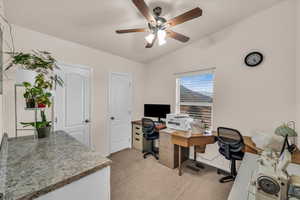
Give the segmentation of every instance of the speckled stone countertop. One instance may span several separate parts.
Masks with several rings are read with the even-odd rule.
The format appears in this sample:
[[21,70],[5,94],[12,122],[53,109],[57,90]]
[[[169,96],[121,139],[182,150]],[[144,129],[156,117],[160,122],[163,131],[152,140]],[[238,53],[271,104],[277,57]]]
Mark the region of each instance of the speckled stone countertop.
[[4,135],[1,142],[0,140],[1,145],[0,143],[0,199],[3,198],[3,194],[4,194],[6,187],[5,189],[6,178],[6,174],[7,156],[7,147],[8,139],[7,134],[4,134]]
[[110,165],[111,161],[108,159],[103,157],[98,153],[92,151],[80,143],[75,139],[66,133],[62,132],[56,132],[51,135],[51,137],[43,139],[34,139],[31,137],[26,137],[14,139],[9,139],[7,147],[7,153],[5,195],[5,200],[27,200],[36,198],[90,174]]

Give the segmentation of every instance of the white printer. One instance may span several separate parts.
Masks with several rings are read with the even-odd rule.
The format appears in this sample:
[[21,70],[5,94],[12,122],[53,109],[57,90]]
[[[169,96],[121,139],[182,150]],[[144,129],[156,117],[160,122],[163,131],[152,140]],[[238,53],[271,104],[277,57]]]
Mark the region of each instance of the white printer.
[[167,114],[167,117],[166,122],[167,128],[179,130],[186,131],[191,130],[191,123],[193,122],[193,118],[192,118],[187,114]]

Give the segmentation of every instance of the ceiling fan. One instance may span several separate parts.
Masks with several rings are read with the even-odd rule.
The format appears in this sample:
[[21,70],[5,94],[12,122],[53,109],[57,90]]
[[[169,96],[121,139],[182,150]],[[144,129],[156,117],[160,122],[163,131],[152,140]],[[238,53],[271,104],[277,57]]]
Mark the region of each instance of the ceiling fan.
[[148,23],[148,28],[142,28],[122,30],[117,30],[116,33],[121,34],[127,33],[142,32],[150,32],[150,34],[145,38],[147,42],[146,48],[152,48],[157,38],[160,46],[166,43],[165,37],[169,37],[182,42],[187,42],[190,38],[182,34],[173,31],[168,28],[170,28],[196,18],[202,16],[202,11],[199,7],[195,8],[176,17],[169,20],[164,19],[166,18],[161,17],[162,9],[161,7],[157,7],[153,9],[153,14],[151,13],[149,8],[146,3],[142,0],[132,0],[134,4],[146,19]]

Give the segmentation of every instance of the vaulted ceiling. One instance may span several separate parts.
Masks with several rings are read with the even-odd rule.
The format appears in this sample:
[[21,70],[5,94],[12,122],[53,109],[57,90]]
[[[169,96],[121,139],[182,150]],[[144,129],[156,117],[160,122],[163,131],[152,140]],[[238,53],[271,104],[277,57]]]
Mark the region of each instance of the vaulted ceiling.
[[188,43],[184,44],[172,39],[168,39],[167,44],[160,46],[155,45],[152,49],[145,49],[145,37],[148,33],[136,33],[117,35],[114,30],[121,29],[147,27],[146,21],[130,0],[28,0],[4,0],[5,11],[8,18],[11,23],[67,40],[75,42],[140,62],[148,62],[154,59],[183,47],[207,35],[222,29],[261,10],[265,9],[282,0],[145,0],[151,9],[160,5],[163,9],[162,15],[168,19],[198,6],[203,9],[203,16],[194,20],[173,28],[173,30],[191,37],[191,39]]

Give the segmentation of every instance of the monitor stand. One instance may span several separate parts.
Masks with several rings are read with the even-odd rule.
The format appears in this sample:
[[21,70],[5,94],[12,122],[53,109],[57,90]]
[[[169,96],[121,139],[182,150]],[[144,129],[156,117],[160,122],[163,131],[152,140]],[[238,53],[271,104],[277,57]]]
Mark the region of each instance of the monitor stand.
[[159,117],[157,122],[161,124],[165,124],[166,123],[162,121],[161,118],[160,119]]

